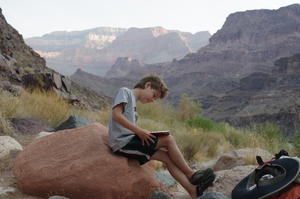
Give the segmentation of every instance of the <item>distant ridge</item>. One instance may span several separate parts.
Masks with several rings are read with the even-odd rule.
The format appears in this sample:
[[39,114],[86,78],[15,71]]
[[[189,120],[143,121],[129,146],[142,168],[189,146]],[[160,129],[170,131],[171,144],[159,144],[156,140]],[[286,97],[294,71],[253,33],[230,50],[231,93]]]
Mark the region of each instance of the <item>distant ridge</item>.
[[179,59],[191,52],[195,52],[200,48],[208,44],[208,40],[211,35],[206,31],[199,32],[195,34],[173,30],[168,30],[161,27],[139,28],[131,28],[127,29],[103,27],[93,29],[70,32],[63,31],[55,32],[40,37],[28,38],[25,42],[46,59],[48,66],[64,74],[70,75],[75,72],[77,68],[81,68],[88,72],[99,75],[104,75],[116,61],[118,57],[131,57],[147,64],[171,61],[174,59]]

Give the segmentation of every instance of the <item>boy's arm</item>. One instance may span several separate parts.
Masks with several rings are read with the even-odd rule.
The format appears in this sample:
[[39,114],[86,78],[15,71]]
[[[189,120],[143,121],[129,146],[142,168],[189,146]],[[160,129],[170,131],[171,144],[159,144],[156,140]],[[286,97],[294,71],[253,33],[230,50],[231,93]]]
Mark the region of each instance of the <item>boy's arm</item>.
[[150,134],[152,133],[151,132],[147,130],[141,128],[137,126],[131,122],[122,114],[124,110],[123,104],[118,104],[120,105],[115,106],[112,111],[112,119],[117,122],[124,127],[130,130],[136,134],[142,140],[142,144],[146,143],[148,146],[150,143],[155,141],[151,138],[155,138],[155,136]]

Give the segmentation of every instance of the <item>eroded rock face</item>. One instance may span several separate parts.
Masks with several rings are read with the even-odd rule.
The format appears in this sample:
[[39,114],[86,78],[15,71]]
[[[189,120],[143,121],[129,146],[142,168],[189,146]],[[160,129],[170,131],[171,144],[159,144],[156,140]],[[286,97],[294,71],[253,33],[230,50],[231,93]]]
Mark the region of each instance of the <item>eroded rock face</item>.
[[[190,52],[194,52],[203,46],[207,44],[210,36],[209,32],[203,31],[193,34],[179,31],[167,30],[161,27],[121,29],[117,28],[101,28],[72,32],[54,32],[40,37],[30,38],[25,41],[36,50],[46,59],[49,66],[54,69],[66,75],[70,75],[74,73],[78,67],[83,69],[83,70],[93,74],[104,75],[116,61],[118,57],[131,57],[147,64],[170,61],[174,58],[181,58]],[[112,69],[108,75],[115,76],[124,74]],[[65,39],[69,41],[66,45]]]
[[238,87],[232,90],[215,102],[212,107],[209,108],[204,115],[217,121],[225,121],[235,126],[242,127],[250,126],[252,123],[256,124],[268,122],[274,123],[280,127],[285,136],[292,137],[299,127],[300,115],[299,97],[300,71],[300,54],[296,54],[292,56],[279,59],[274,62],[272,73],[268,74],[255,72],[241,79]]
[[114,155],[107,145],[108,139],[107,128],[98,123],[93,124],[80,128],[60,131],[33,141],[16,159],[13,172],[17,179],[20,187],[23,192],[30,195],[42,196],[59,195],[79,199],[96,199],[100,198],[111,199],[115,198],[132,199],[149,198],[157,188],[161,186],[155,177],[153,169],[146,165],[140,166],[137,161]]

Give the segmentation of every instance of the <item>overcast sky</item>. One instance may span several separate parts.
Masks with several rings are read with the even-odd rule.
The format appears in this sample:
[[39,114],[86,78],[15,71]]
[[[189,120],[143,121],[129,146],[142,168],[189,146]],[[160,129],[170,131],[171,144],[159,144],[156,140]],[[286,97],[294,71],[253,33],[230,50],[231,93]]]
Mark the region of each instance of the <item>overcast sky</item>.
[[300,0],[111,0],[110,0],[0,0],[0,6],[7,21],[22,34],[25,38],[35,36],[41,36],[44,34],[59,30],[65,30],[69,31],[78,30],[83,30],[103,26],[127,28],[132,27],[146,27],[161,26],[167,29],[175,29],[194,33],[198,31],[208,30],[212,34],[221,28],[226,19],[229,14],[239,11],[258,9],[277,9],[281,7],[297,3],[300,4]]

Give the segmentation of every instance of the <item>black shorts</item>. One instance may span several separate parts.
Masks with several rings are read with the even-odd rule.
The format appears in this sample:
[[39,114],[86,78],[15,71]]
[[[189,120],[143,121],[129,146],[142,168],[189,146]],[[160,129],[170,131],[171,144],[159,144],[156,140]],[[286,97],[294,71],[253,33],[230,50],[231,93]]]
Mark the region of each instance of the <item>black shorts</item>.
[[149,147],[146,143],[143,145],[142,146],[142,142],[140,139],[136,134],[129,142],[128,144],[127,144],[122,148],[115,152],[115,154],[116,154],[129,158],[135,159],[139,161],[140,165],[144,164],[149,161],[152,155],[157,151],[155,148],[157,144],[158,140],[158,137],[154,138],[153,137],[154,143],[150,142],[150,143]]

